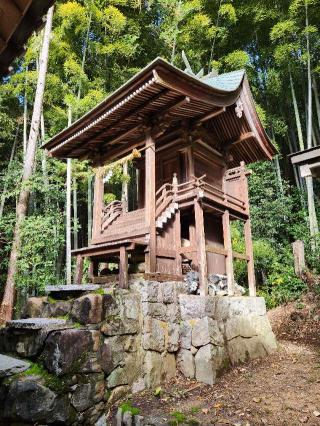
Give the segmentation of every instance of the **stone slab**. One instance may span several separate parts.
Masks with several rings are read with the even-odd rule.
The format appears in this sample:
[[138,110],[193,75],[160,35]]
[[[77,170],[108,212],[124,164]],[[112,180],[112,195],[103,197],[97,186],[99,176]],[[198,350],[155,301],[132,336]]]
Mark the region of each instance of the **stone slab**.
[[263,297],[251,297],[247,296],[233,297],[224,296],[226,297],[215,297],[216,302],[215,307],[215,314],[214,318],[218,320],[225,320],[237,316],[247,316],[251,314],[255,315],[260,316],[266,315],[266,308],[265,301]]
[[60,292],[65,293],[82,292],[86,292],[95,291],[101,288],[101,286],[96,284],[72,284],[68,285],[53,285],[47,286],[45,287],[45,291],[47,294]]
[[7,322],[7,327],[17,329],[32,330],[49,329],[53,328],[55,329],[61,327],[65,327],[67,322],[63,319],[45,318],[30,318],[26,319],[12,320]]
[[15,374],[20,373],[26,370],[30,367],[30,363],[8,356],[0,354],[0,378],[7,377]]

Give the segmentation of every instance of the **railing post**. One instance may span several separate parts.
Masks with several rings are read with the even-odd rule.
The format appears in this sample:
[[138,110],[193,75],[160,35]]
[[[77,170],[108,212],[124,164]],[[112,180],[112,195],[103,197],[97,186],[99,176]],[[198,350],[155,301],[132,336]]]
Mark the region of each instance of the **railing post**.
[[173,193],[173,197],[175,201],[177,195],[178,189],[178,184],[177,173],[174,173],[173,176],[172,183]]

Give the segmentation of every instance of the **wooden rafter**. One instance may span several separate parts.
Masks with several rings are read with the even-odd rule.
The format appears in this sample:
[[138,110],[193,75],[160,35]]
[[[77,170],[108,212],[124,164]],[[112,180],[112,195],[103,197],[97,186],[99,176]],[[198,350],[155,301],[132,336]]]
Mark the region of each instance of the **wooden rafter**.
[[242,142],[252,138],[255,138],[255,133],[253,132],[247,132],[243,134],[236,140],[231,142],[230,145],[233,146],[234,146]]
[[225,112],[226,110],[226,108],[224,107],[221,108],[213,111],[207,114],[202,115],[201,117],[196,119],[194,123],[196,124],[194,125],[200,125],[205,122]]
[[[160,121],[163,119],[163,114],[168,114],[183,105],[190,102],[190,98],[186,97],[181,98],[177,101],[172,102],[170,105],[162,109],[157,115],[154,120],[155,122]],[[121,141],[133,133],[139,130],[143,127],[142,124],[140,124],[135,126],[123,133],[119,134],[116,138],[107,140],[104,144],[104,146],[111,145],[113,145]],[[151,122],[150,124],[150,128],[152,126]]]

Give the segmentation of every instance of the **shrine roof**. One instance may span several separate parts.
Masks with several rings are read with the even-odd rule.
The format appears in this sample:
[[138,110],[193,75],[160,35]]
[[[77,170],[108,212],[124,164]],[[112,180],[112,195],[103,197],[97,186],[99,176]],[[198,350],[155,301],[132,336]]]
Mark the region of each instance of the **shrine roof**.
[[210,76],[203,77],[201,80],[202,81],[210,86],[215,89],[230,92],[237,90],[241,84],[245,75],[245,70],[237,70],[232,72],[226,73],[219,75],[210,77]]
[[0,77],[6,75],[9,71],[10,65],[14,59],[24,53],[25,45],[32,33],[42,27],[44,23],[43,17],[47,12],[50,6],[53,4],[54,0],[0,0]]
[[106,161],[116,158],[117,153],[144,144],[146,126],[152,127],[155,140],[165,132],[181,126],[182,121],[190,127],[204,125],[212,137],[213,148],[218,149],[230,144],[230,153],[234,158],[234,164],[238,165],[239,161],[252,162],[260,160],[271,159],[275,150],[264,130],[257,115],[245,72],[241,70],[219,75],[211,75],[199,77],[179,69],[158,57],[93,109],[48,141],[43,147],[49,151],[49,155],[59,158],[70,158],[89,159],[93,161]]

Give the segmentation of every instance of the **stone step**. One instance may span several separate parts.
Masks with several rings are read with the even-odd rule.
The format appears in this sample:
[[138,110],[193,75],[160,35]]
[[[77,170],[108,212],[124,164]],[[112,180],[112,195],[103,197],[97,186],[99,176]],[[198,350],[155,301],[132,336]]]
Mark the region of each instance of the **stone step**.
[[0,354],[0,378],[2,378],[10,376],[15,374],[20,373],[26,370],[30,367],[30,363],[21,360],[13,357]]
[[63,319],[55,318],[29,318],[25,319],[13,320],[7,322],[6,326],[11,329],[28,330],[56,329],[63,328],[67,325],[67,321]]

